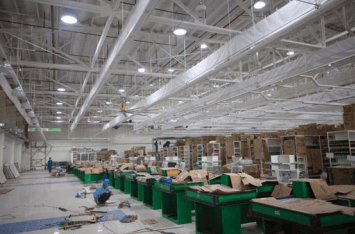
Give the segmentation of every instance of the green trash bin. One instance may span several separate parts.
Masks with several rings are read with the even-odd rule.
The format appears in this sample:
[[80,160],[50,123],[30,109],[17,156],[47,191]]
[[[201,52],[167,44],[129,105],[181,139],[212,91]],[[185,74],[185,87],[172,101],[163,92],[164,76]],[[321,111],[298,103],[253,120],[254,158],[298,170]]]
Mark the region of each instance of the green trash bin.
[[257,197],[257,193],[255,189],[240,191],[230,194],[224,194],[222,195],[205,193],[187,188],[186,193],[186,198],[191,201],[195,202],[195,233],[209,233],[232,234],[241,234],[241,224],[249,223],[257,221],[254,217],[250,216],[249,212],[250,204],[250,200]]
[[114,170],[107,170],[108,178],[110,181],[110,186],[115,187],[115,181],[114,174]]
[[157,182],[154,184],[154,188],[162,192],[162,216],[179,225],[183,224],[192,223],[192,202],[185,198],[186,189],[190,186],[203,186],[203,183],[192,183],[188,184],[170,185],[165,184],[161,182]]

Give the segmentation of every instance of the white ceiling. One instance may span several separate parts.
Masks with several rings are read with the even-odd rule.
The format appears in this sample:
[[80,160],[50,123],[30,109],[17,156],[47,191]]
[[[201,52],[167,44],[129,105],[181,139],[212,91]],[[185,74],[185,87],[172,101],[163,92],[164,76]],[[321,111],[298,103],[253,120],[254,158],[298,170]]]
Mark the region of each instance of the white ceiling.
[[[348,45],[355,29],[355,2],[348,0],[312,0],[300,1],[278,0],[265,0],[266,8],[254,10],[250,0],[162,0],[158,1],[126,0],[83,0],[79,1],[61,0],[2,0],[0,4],[0,42],[21,83],[39,121],[42,126],[50,122],[69,123],[73,132],[77,124],[94,123],[102,126],[104,130],[132,120],[132,131],[136,133],[148,132],[166,136],[225,134],[233,132],[258,132],[289,129],[301,124],[314,123],[342,123],[342,104],[354,102],[355,92],[353,86],[355,43]],[[59,19],[65,14],[71,14],[77,17],[78,23],[69,26]],[[187,36],[175,36],[172,31],[179,27],[187,29]],[[212,67],[213,63],[230,52],[229,58]],[[121,112],[121,102],[127,100],[127,112]],[[205,14],[197,12],[198,5],[206,5]],[[123,30],[130,22],[134,33]],[[200,49],[202,42],[208,45],[207,49]],[[140,67],[145,67],[145,73],[137,72]],[[114,49],[121,42],[123,46],[121,50]],[[66,92],[58,92],[57,88],[64,88]],[[248,51],[240,49],[248,44]],[[107,75],[104,68],[109,65],[109,70]],[[304,9],[302,17],[297,16]],[[110,55],[115,61],[110,62]],[[63,102],[59,107],[56,102]],[[301,10],[291,12],[295,8]],[[262,32],[269,33],[258,36]]]

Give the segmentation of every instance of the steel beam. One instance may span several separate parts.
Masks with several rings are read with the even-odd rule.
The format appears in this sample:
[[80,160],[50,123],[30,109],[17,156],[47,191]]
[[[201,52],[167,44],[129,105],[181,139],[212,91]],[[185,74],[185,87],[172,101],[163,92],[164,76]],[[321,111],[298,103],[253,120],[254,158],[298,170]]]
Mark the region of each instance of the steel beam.
[[82,106],[74,120],[70,128],[70,133],[73,133],[77,125],[86,112],[87,108],[89,107],[96,96],[97,96],[104,85],[108,80],[112,72],[110,67],[116,66],[119,61],[118,56],[127,53],[127,49],[129,44],[132,40],[136,34],[141,28],[145,21],[153,10],[158,0],[140,0],[134,8],[132,13],[125,26],[124,26],[120,36],[114,45],[112,51],[103,67],[99,76],[95,84],[89,94],[86,98]]

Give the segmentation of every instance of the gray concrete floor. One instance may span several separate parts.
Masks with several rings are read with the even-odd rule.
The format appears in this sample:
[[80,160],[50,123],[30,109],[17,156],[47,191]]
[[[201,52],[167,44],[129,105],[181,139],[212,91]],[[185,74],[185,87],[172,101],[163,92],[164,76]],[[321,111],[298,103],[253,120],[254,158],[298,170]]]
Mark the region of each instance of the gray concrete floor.
[[[75,198],[76,193],[80,191],[85,185],[80,182],[71,182],[77,179],[74,175],[66,175],[65,177],[57,178],[51,177],[47,171],[31,171],[22,173],[20,178],[8,181],[6,187],[10,186],[15,189],[8,193],[0,196],[0,224],[13,223],[24,221],[65,216],[73,214],[73,212],[64,212],[57,209],[45,206],[62,207],[75,212],[81,212],[85,209],[79,206],[91,207],[96,206],[91,194],[84,198]],[[143,228],[150,227],[154,229],[168,227],[177,227],[178,225],[162,217],[161,210],[153,210],[143,205],[142,203],[132,199],[118,190],[113,189],[113,195],[108,202],[116,202],[116,204],[110,204],[105,207],[96,208],[96,210],[108,211],[117,210],[117,204],[127,199],[131,204],[132,208],[123,208],[122,211],[126,214],[138,215],[138,220],[132,223],[125,224],[118,221],[114,221],[102,222],[89,225],[84,225],[81,229],[75,230],[60,230],[56,228],[49,229],[30,232],[31,233],[46,234],[51,233],[55,234],[68,233],[86,234],[97,233],[126,233]],[[195,224],[193,221],[191,224],[181,225],[183,228],[167,230],[167,232],[190,234],[195,233]],[[255,225],[256,223],[242,225],[242,234],[259,234],[263,231]],[[139,221],[145,219],[154,219],[159,223],[152,225],[144,225]],[[7,213],[16,217],[8,219]],[[52,182],[62,182],[64,183],[48,184]],[[93,184],[98,186],[99,184]]]

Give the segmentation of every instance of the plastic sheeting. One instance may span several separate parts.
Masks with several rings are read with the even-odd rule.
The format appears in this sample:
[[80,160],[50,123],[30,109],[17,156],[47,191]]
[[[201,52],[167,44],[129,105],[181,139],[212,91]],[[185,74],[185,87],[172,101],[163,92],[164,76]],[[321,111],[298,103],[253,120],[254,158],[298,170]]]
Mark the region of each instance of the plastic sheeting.
[[[139,102],[130,109],[142,108],[142,111],[180,92],[190,86],[216,73],[222,69],[255,52],[259,49],[275,40],[316,17],[335,6],[340,6],[346,0],[321,0],[317,2],[321,5],[320,9],[316,9],[313,4],[296,1],[292,1],[285,6],[245,31],[241,34],[235,37],[229,42],[196,65],[180,75],[171,81],[166,85],[154,93]],[[120,115],[104,126],[103,130],[113,127],[126,119],[132,117],[132,114],[127,117]],[[309,3],[316,3],[316,0]],[[138,110],[134,115],[139,114]]]
[[10,164],[4,164],[3,166],[3,170],[4,174],[7,179],[14,179],[19,177],[20,175],[17,170],[14,164],[12,163]]
[[[172,119],[190,112],[195,112],[201,108],[205,108],[219,102],[239,96],[261,88],[305,73],[338,61],[351,57],[355,55],[355,38],[351,38],[304,56],[294,61],[278,67],[260,75],[251,78],[244,81],[219,90],[212,94],[195,101],[177,107],[162,114],[155,119],[146,121],[135,125],[134,129],[136,130],[149,125],[153,125],[155,120],[164,119]],[[181,124],[179,121],[178,123],[171,124],[171,125],[179,126],[175,124]]]
[[6,182],[7,180],[3,172],[3,168],[1,166],[0,168],[0,184],[2,184]]

